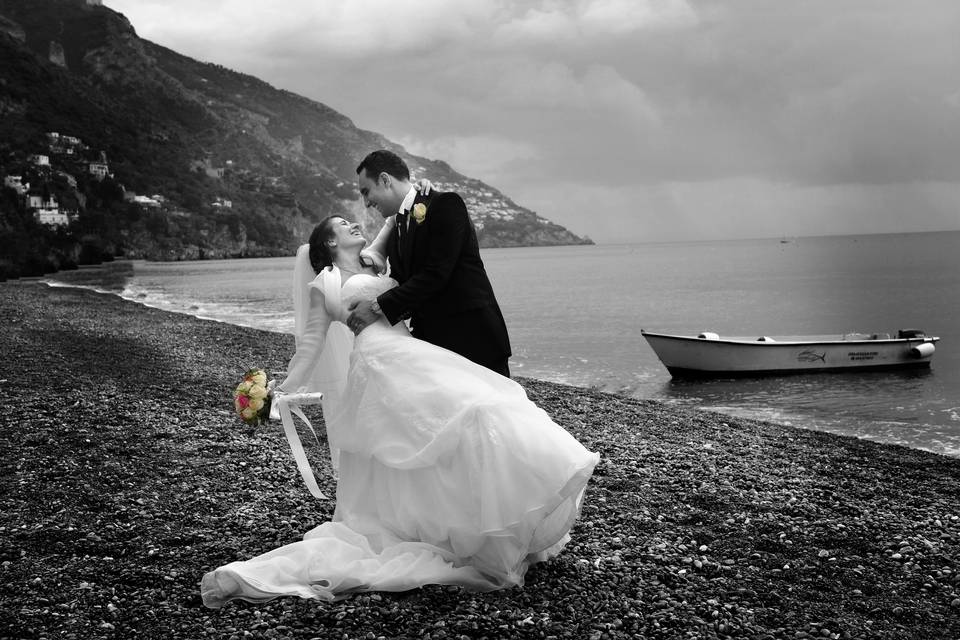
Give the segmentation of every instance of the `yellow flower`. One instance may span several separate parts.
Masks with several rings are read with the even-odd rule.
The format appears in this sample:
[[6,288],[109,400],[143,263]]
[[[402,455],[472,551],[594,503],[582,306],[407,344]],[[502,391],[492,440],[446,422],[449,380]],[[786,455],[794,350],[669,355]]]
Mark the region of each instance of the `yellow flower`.
[[264,400],[260,398],[254,398],[250,400],[249,408],[253,409],[256,413],[260,412],[264,405]]
[[252,380],[255,384],[263,386],[267,384],[267,378],[265,372],[261,370],[257,370],[253,376]]
[[255,384],[251,386],[248,392],[248,396],[252,399],[263,399],[268,395],[266,387],[259,384]]
[[413,206],[412,215],[413,219],[419,224],[423,222],[426,216],[427,210],[426,206],[422,203],[418,203]]
[[244,394],[248,393],[252,386],[252,383],[248,381],[243,381],[237,386],[236,393],[240,394]]
[[243,419],[248,420],[253,419],[256,415],[256,411],[251,408],[253,407],[249,406],[247,408],[243,409],[240,413]]

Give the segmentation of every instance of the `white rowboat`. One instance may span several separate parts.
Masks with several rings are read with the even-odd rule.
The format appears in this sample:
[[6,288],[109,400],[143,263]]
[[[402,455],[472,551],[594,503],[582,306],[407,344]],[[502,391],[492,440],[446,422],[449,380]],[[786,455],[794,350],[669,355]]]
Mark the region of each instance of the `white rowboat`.
[[641,330],[642,334],[673,377],[693,377],[744,376],[832,371],[854,371],[929,367],[938,337],[927,337],[919,330],[900,330],[895,338],[885,334],[853,334],[810,336],[756,337],[724,337],[707,332],[694,336],[687,336],[653,333]]

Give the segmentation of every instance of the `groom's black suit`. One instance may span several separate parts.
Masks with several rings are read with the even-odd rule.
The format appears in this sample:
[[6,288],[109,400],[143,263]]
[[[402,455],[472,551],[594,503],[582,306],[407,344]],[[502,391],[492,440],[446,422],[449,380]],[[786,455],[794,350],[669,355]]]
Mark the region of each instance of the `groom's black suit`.
[[507,361],[511,353],[507,329],[480,256],[476,233],[462,198],[456,193],[432,192],[429,196],[417,195],[413,207],[421,203],[426,206],[426,215],[422,222],[400,216],[386,246],[392,275],[400,285],[380,295],[377,299],[383,313],[392,324],[411,317],[412,332],[415,337],[455,352],[477,363],[509,377]]

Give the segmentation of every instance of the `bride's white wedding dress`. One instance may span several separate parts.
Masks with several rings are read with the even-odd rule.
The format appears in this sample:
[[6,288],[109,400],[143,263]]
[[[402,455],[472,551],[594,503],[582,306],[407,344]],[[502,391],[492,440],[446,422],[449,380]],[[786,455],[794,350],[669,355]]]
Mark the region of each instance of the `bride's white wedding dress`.
[[[331,452],[339,471],[334,519],[304,534],[304,539],[245,561],[232,562],[205,575],[200,588],[205,605],[217,608],[232,599],[263,601],[284,595],[331,600],[355,591],[402,591],[428,584],[460,585],[471,590],[492,590],[522,584],[528,565],[556,555],[569,539],[568,532],[579,513],[585,487],[599,459],[531,402],[520,385],[449,351],[411,337],[402,322],[393,327],[385,319],[365,329],[355,340],[344,385],[325,398],[324,415]],[[326,301],[327,323],[344,319],[351,301],[373,298],[397,283],[389,278],[361,274],[350,277],[339,292],[342,300]],[[310,377],[312,366],[304,366],[299,352],[304,351],[315,361],[318,354],[299,348],[290,368],[290,376]]]

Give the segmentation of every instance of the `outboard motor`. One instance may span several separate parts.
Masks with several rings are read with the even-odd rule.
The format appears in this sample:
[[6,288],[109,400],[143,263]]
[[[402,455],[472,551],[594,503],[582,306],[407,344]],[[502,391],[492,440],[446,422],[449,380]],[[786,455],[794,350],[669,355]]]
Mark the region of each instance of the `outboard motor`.
[[910,355],[915,358],[920,359],[927,358],[933,355],[935,351],[935,345],[931,342],[924,342],[917,345],[910,350]]

